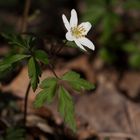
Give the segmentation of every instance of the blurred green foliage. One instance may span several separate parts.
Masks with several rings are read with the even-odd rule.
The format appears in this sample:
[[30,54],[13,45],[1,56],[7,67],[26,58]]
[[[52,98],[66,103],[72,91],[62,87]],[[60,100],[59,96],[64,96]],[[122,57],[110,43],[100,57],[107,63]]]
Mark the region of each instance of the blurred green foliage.
[[106,63],[124,67],[125,66],[134,69],[140,69],[140,27],[139,29],[140,19],[139,15],[140,13],[140,1],[138,0],[124,0],[126,1],[118,0],[86,0],[85,3],[86,1],[87,8],[83,16],[84,20],[90,21],[93,25],[98,35],[97,37],[98,39],[97,41],[100,47],[98,53],[99,55]]
[[0,135],[0,139],[3,140],[25,140],[25,130],[23,128],[17,127],[10,127],[12,128],[7,128],[6,133],[1,137]]

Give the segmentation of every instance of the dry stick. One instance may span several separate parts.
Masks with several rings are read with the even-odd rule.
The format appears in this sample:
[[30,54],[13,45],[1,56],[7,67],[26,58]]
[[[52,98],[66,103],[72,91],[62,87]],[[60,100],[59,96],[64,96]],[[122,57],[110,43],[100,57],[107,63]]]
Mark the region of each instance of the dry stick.
[[31,0],[26,0],[25,3],[24,9],[22,22],[21,31],[22,33],[26,32],[27,28],[28,16],[29,11],[31,3]]

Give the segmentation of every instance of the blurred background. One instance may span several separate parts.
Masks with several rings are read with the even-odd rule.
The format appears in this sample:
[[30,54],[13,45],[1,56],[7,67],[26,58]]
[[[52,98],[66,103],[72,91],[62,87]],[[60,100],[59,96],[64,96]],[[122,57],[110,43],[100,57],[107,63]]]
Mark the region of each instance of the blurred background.
[[[22,0],[8,0],[6,1],[0,0],[0,33],[14,33],[22,34],[24,33],[34,35],[38,38],[36,47],[44,49],[46,52],[50,46],[60,47],[61,40],[64,40],[66,31],[62,21],[62,14],[65,14],[69,19],[71,9],[75,8],[78,13],[79,22],[88,21],[93,25],[88,35],[95,45],[95,51],[88,50],[88,54],[84,53],[75,47],[67,48],[63,49],[60,54],[56,54],[57,60],[55,66],[56,74],[57,72],[59,76],[68,70],[74,70],[80,73],[82,77],[88,80],[96,85],[96,89],[81,95],[74,95],[76,118],[78,129],[77,133],[73,135],[72,133],[63,122],[57,111],[56,103],[51,105],[45,104],[47,105],[39,110],[33,109],[32,105],[35,95],[31,90],[29,101],[28,124],[27,132],[17,125],[21,121],[23,110],[23,101],[28,80],[26,62],[20,64],[15,64],[15,66],[3,74],[0,74],[0,131],[1,139],[12,140],[18,140],[23,139],[22,135],[26,133],[26,140],[61,140],[66,139],[71,140],[75,139],[84,140],[140,140],[140,56],[140,0],[50,0],[42,0],[36,1],[26,0],[30,3],[29,8],[28,17],[24,17],[25,11],[25,5],[26,1]],[[0,59],[6,56],[17,52],[17,46],[10,46],[4,38],[0,35]],[[43,67],[44,70],[42,79],[52,74],[47,67]],[[26,25],[23,24],[26,19]]]

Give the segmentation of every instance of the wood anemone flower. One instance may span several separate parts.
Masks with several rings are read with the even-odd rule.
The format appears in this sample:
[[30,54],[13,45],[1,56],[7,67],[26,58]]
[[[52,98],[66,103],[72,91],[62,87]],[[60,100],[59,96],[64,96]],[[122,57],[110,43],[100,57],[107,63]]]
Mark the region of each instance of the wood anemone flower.
[[93,43],[86,37],[85,37],[91,28],[93,26],[88,22],[84,22],[78,25],[78,20],[77,13],[75,9],[72,9],[71,12],[70,22],[69,22],[64,14],[62,16],[63,21],[66,28],[67,29],[66,38],[69,41],[74,41],[78,47],[79,47],[83,50],[85,51],[87,50],[83,47],[85,46],[92,50],[95,50],[95,47]]

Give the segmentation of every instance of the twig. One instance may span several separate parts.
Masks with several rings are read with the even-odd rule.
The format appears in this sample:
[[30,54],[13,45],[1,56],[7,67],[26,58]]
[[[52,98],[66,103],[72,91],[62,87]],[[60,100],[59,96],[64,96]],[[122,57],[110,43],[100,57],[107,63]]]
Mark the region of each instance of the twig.
[[27,26],[28,21],[27,23],[28,20],[28,15],[31,3],[31,0],[26,0],[25,3],[23,15],[22,24],[21,28],[21,32],[26,32]]
[[101,132],[97,133],[99,137],[103,137],[103,138],[107,137],[111,138],[109,137],[123,138],[129,138],[133,140],[137,140],[136,136],[132,134],[124,133],[118,132],[114,133],[116,132]]
[[31,85],[30,82],[29,82],[25,95],[24,108],[24,126],[26,126],[27,118],[27,113],[28,99],[29,93]]

